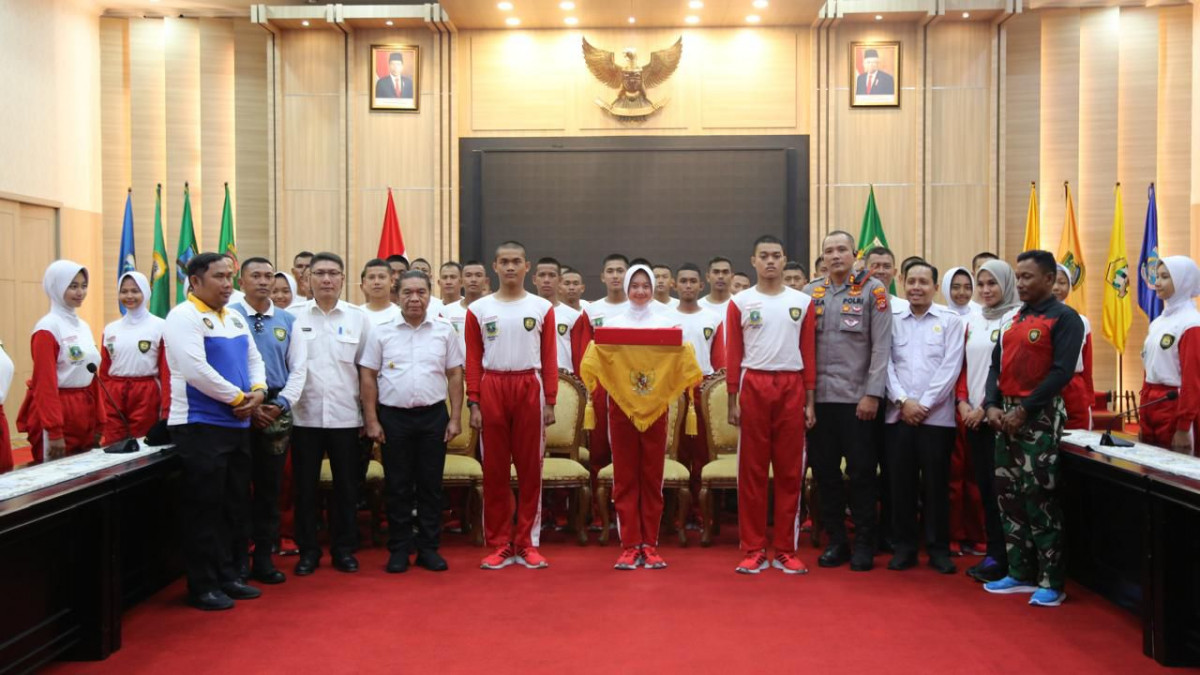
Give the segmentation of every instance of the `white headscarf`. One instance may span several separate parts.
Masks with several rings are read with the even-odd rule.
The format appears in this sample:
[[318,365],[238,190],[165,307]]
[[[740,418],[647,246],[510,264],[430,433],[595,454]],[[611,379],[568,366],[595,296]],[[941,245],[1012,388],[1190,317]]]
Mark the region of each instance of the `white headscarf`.
[[134,271],[123,273],[118,280],[117,289],[119,295],[121,286],[126,278],[133,279],[141,292],[143,296],[140,306],[133,309],[127,309],[123,319],[131,325],[137,325],[149,315],[148,307],[151,295],[151,288],[148,280],[142,273]]
[[1065,266],[1060,263],[1056,263],[1056,275],[1060,272],[1064,274],[1068,280],[1067,294],[1068,298],[1073,289],[1072,282],[1072,276],[1070,270]]
[[88,276],[86,268],[82,265],[73,261],[63,259],[51,263],[46,270],[43,280],[43,288],[50,301],[50,313],[63,319],[72,325],[77,325],[79,320],[75,308],[69,307],[64,298],[65,293],[77,274],[83,272],[86,280]]
[[1169,256],[1161,259],[1161,263],[1167,268],[1175,289],[1174,294],[1164,301],[1163,316],[1172,315],[1182,312],[1200,313],[1196,308],[1193,299],[1200,294],[1200,269],[1193,260],[1185,256]]
[[1007,262],[996,259],[990,259],[981,266],[980,271],[988,271],[995,279],[1001,290],[1001,301],[991,308],[985,305],[982,309],[983,316],[989,320],[999,319],[1020,304],[1017,296],[1015,275],[1012,268]]
[[[631,282],[635,273],[640,272],[644,272],[652,285],[654,282],[654,277],[652,269],[646,265],[640,264],[630,267],[627,271],[624,278],[623,288],[628,299]],[[652,313],[653,305],[653,298],[644,305],[639,306],[630,299],[627,312],[635,319],[642,319]]]
[[960,272],[964,273],[968,278],[971,284],[973,292],[975,282],[969,270],[964,267],[953,267],[942,277],[941,291],[950,309],[960,315],[965,315],[971,312],[970,302],[960,305],[955,303],[951,294],[951,289],[954,277]]
[[298,288],[296,280],[290,273],[282,272],[276,272],[275,277],[283,277],[288,284],[292,295],[292,300],[288,307],[296,303],[298,295]]

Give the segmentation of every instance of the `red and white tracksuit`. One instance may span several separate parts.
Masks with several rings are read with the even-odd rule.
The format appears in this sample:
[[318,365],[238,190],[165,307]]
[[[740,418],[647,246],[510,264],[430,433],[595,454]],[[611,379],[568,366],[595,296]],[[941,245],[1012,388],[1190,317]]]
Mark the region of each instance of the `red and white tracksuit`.
[[1200,313],[1180,312],[1169,315],[1163,314],[1152,322],[1142,352],[1145,369],[1145,380],[1141,393],[1141,404],[1161,399],[1170,391],[1178,391],[1178,398],[1172,401],[1168,400],[1142,409],[1139,414],[1142,442],[1170,449],[1175,431],[1193,431],[1200,417]]
[[35,463],[43,462],[45,445],[52,440],[64,440],[68,456],[92,449],[104,410],[97,380],[86,368],[89,363],[99,366],[101,357],[88,324],[76,316],[55,309],[36,324],[31,340],[32,375],[25,399],[18,414],[17,428],[27,433]]
[[[699,312],[689,314],[677,311],[675,317],[683,331],[683,339],[693,346],[702,374],[706,377],[725,367],[726,353],[723,320],[710,310],[701,308]],[[693,511],[698,514],[701,471],[708,461],[707,432],[703,415],[697,415],[697,433],[694,437],[685,434],[680,438],[678,460],[688,469],[690,476],[689,485],[693,499]],[[691,393],[698,408],[700,398],[700,387],[696,386]]]
[[[625,312],[629,305],[628,301],[620,303],[611,303],[605,298],[588,304],[574,324],[571,333],[573,372],[578,373],[582,359],[588,345],[592,342],[594,328],[605,326],[607,320]],[[593,495],[597,495],[597,477],[599,470],[611,462],[611,452],[608,429],[608,395],[599,385],[591,394],[595,423],[595,427],[589,432],[588,445]],[[596,511],[608,505],[596,503]]]
[[[480,298],[468,308],[464,328],[466,347],[466,375],[468,400],[479,405],[483,425],[480,441],[483,476],[483,515],[485,540],[488,546],[496,548],[511,544],[518,549],[539,546],[541,503],[541,473],[544,444],[543,405],[555,404],[558,384],[557,375],[556,332],[553,309],[549,302],[531,293],[518,300],[505,302],[493,295]],[[513,508],[510,485],[510,466],[515,466],[518,482],[517,525],[512,529]]]
[[1092,429],[1092,418],[1091,414],[1095,401],[1092,373],[1092,331],[1088,319],[1081,314],[1085,332],[1085,338],[1073,377],[1062,391],[1062,395],[1067,413],[1065,429]]
[[799,518],[806,461],[805,440],[805,408],[808,392],[816,388],[815,316],[810,296],[785,286],[778,294],[768,295],[753,287],[734,296],[727,309],[726,327],[727,355],[727,384],[730,395],[737,394],[740,413],[738,457],[738,504],[740,545],[743,551],[765,550],[770,468],[774,470],[775,502],[774,546],[777,552],[792,553],[798,548]]
[[0,474],[12,469],[14,464],[9,427],[3,407],[10,389],[15,369],[13,362],[5,350],[3,343],[0,340]]
[[[107,325],[102,336],[103,351],[99,375],[116,405],[115,409],[107,400],[106,413],[103,423],[103,444],[111,443],[131,435],[135,438],[143,438],[155,423],[168,417],[170,405],[170,374],[162,337],[164,320],[149,313],[134,319],[130,314]],[[122,413],[128,421],[129,432],[121,418]]]

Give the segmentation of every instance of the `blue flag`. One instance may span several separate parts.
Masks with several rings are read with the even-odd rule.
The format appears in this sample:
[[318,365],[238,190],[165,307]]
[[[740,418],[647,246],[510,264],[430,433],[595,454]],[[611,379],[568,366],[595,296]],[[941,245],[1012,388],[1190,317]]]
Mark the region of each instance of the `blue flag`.
[[[136,271],[136,263],[131,195],[131,188],[127,195],[117,269],[117,279],[127,272]],[[127,312],[118,299],[119,311],[123,315]]]
[[1157,212],[1154,183],[1149,185],[1149,202],[1146,214],[1144,235],[1139,258],[1137,303],[1151,322],[1160,315],[1163,309],[1163,303],[1157,297],[1154,289],[1159,261]]

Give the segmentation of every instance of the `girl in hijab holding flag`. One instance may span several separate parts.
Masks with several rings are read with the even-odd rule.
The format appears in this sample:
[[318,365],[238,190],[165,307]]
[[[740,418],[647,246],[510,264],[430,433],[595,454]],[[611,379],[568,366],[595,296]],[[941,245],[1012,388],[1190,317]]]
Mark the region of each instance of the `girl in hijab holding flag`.
[[[955,445],[951,456],[949,493],[950,515],[950,550],[953,555],[986,555],[979,546],[985,539],[981,498],[972,467],[970,448],[963,418],[960,414],[957,418]],[[981,307],[972,300],[974,292],[974,281],[969,270],[963,267],[953,267],[942,277],[941,292],[950,311],[962,317],[965,327],[968,315],[979,314]]]
[[[968,569],[967,574],[979,582],[997,581],[1007,576],[1007,554],[994,481],[994,456],[995,432],[986,424],[984,406],[987,380],[993,353],[1004,324],[1010,321],[1020,307],[1016,289],[1016,278],[1012,267],[1004,261],[992,259],[982,265],[975,280],[982,305],[980,312],[966,314],[965,321],[967,326],[964,367],[961,371],[956,398],[958,415],[965,427],[976,481],[984,509],[984,521],[987,543],[986,556],[982,562]],[[956,272],[952,270],[946,277],[952,279]]]
[[[1084,344],[1075,369],[1075,375],[1063,390],[1062,395],[1068,416],[1064,429],[1092,429],[1091,411],[1094,404],[1094,390],[1092,374],[1092,331],[1088,318],[1080,313],[1085,332]],[[1072,289],[1070,270],[1060,263],[1057,267],[1056,279],[1052,292],[1060,301],[1065,303]]]
[[1200,294],[1200,270],[1194,261],[1184,256],[1168,256],[1158,264],[1155,294],[1165,304],[1162,314],[1152,322],[1142,352],[1146,379],[1140,394],[1142,405],[1162,399],[1171,392],[1177,392],[1177,398],[1145,407],[1140,414],[1140,441],[1187,454],[1194,454],[1194,431],[1200,411],[1200,316],[1193,299]]
[[94,372],[99,366],[101,357],[89,325],[76,314],[88,294],[88,271],[81,265],[67,259],[52,262],[44,274],[43,288],[50,301],[50,311],[35,324],[31,339],[32,375],[25,398],[18,415],[17,429],[27,433],[35,464],[83,452],[94,446],[104,410]]
[[148,309],[152,292],[147,278],[139,272],[127,272],[121,275],[118,284],[118,299],[125,312],[123,317],[107,325],[103,331],[100,376],[117,407],[108,406],[103,423],[103,443],[108,444],[127,437],[142,438],[161,419],[166,419],[170,404],[170,377],[163,340],[164,320],[151,314]]

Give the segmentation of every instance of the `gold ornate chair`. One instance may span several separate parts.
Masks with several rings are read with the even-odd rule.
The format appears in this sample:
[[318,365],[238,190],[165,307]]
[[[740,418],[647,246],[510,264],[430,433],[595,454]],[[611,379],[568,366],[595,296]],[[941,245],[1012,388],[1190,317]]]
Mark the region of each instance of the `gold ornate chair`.
[[[571,496],[572,526],[576,532],[579,545],[587,545],[587,534],[585,520],[591,497],[590,472],[580,461],[580,449],[583,432],[583,421],[586,402],[586,391],[583,382],[567,371],[560,369],[558,373],[558,392],[555,405],[555,423],[545,429],[545,453],[542,470],[542,489],[569,489]],[[517,488],[515,466],[510,470],[513,489]]]
[[483,546],[482,509],[482,483],[483,475],[481,463],[477,460],[478,431],[470,427],[470,410],[464,397],[461,413],[460,433],[447,444],[447,452],[443,475],[443,489],[456,488],[464,488],[466,497],[462,506],[464,523],[472,532],[472,543],[477,546]]
[[[685,522],[691,505],[690,474],[687,468],[677,460],[678,450],[685,416],[679,413],[686,410],[687,401],[686,394],[671,404],[668,410],[667,434],[667,452],[664,458],[664,470],[663,491],[673,490],[677,496],[674,510],[664,507],[663,520],[669,523],[677,519],[676,533],[681,546],[687,546]],[[602,527],[599,542],[606,545],[610,534],[609,497],[612,490],[614,477],[612,463],[598,471],[597,502],[603,506],[600,513]],[[675,519],[670,516],[675,512]]]

